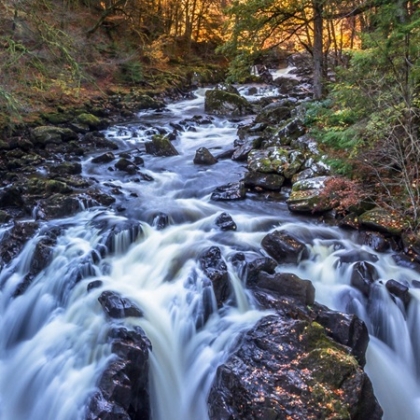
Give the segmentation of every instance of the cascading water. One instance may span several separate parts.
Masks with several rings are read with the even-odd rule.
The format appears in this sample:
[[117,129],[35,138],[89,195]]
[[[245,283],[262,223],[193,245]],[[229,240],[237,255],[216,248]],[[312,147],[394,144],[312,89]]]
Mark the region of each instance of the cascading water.
[[[168,106],[166,113],[145,113],[138,116],[141,123],[113,127],[105,133],[126,148],[138,148],[154,134],[170,132],[180,119],[187,119],[174,144],[181,155],[168,158],[147,156],[144,174],[154,179],[150,182],[128,175],[120,176],[92,163],[89,158],[84,164],[84,176],[95,178],[105,188],[118,188],[122,193],[121,203],[127,209],[123,217],[101,209],[85,211],[72,218],[46,222],[36,236],[27,243],[18,257],[3,268],[0,274],[0,420],[83,420],[86,401],[94,390],[97,380],[112,356],[108,338],[110,323],[97,299],[103,291],[110,290],[130,299],[144,314],[139,318],[130,317],[117,322],[129,327],[141,326],[152,343],[150,379],[153,420],[207,419],[206,399],[217,367],[227,356],[240,332],[249,328],[265,314],[256,309],[240,278],[228,261],[238,251],[261,251],[260,242],[267,232],[278,227],[293,233],[308,244],[311,256],[297,266],[288,265],[277,268],[312,280],[316,288],[316,299],[334,309],[356,313],[365,321],[372,337],[368,352],[367,369],[388,420],[400,417],[409,420],[419,419],[420,335],[416,328],[420,314],[420,291],[410,287],[411,302],[407,306],[389,294],[382,283],[390,278],[411,284],[419,275],[410,269],[398,267],[389,254],[379,254],[358,244],[356,237],[335,228],[321,227],[289,213],[283,202],[251,200],[227,203],[210,201],[210,194],[217,186],[239,180],[246,169],[227,158],[210,167],[195,166],[192,161],[196,149],[203,145],[216,154],[226,152],[235,138],[237,122],[216,118],[192,118],[203,113],[203,91],[197,91],[195,99]],[[218,246],[227,262],[233,292],[228,305],[218,309],[215,298],[198,262],[201,253],[212,246]],[[378,278],[368,297],[350,286],[352,263],[341,263],[340,256],[349,251],[372,253]],[[28,281],[36,245],[53,226],[59,231],[50,264]],[[237,225],[236,231],[222,232],[216,228],[215,221],[222,211],[228,211]],[[155,220],[164,212],[169,225],[162,229]],[[24,282],[29,282],[23,293],[17,294],[16,289]],[[0,229],[0,238],[5,237],[10,227]],[[99,287],[88,289],[87,285],[96,280]],[[262,94],[271,94],[267,88]]]

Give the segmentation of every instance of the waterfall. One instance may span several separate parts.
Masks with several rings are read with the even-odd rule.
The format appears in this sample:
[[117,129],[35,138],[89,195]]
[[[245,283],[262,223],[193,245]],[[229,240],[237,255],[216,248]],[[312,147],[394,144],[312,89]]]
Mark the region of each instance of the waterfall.
[[[46,222],[40,220],[38,230],[13,260],[3,266],[0,275],[0,420],[83,420],[87,401],[94,391],[98,380],[112,357],[108,334],[114,323],[130,328],[141,327],[151,342],[150,363],[150,389],[153,420],[204,420],[208,418],[206,401],[217,367],[228,357],[240,335],[267,314],[258,309],[244,284],[244,273],[231,262],[237,252],[263,255],[261,240],[271,230],[280,229],[290,232],[307,244],[310,256],[298,264],[280,264],[276,271],[293,273],[315,284],[317,301],[333,309],[357,314],[366,324],[371,336],[366,367],[387,420],[420,418],[420,335],[418,328],[420,317],[420,291],[412,281],[420,278],[417,272],[397,265],[389,252],[378,253],[358,242],[357,234],[321,225],[289,213],[284,202],[253,200],[226,203],[210,201],[210,196],[215,187],[240,179],[245,170],[242,164],[226,159],[209,168],[192,164],[194,150],[204,145],[215,154],[227,152],[235,139],[238,122],[216,117],[191,120],[193,116],[203,114],[203,90],[198,90],[195,98],[167,106],[167,113],[144,112],[138,116],[139,121],[109,128],[104,134],[126,148],[141,147],[155,132],[172,132],[171,123],[190,118],[173,143],[181,155],[167,158],[147,156],[143,172],[153,178],[152,182],[139,181],[125,174],[110,173],[106,168],[93,164],[90,157],[83,162],[83,175],[94,176],[105,191],[110,182],[122,190],[121,199],[127,209],[122,215],[100,208],[84,210],[74,217]],[[221,308],[199,263],[200,255],[208,249],[217,246],[227,266],[232,293]],[[142,310],[143,316],[110,321],[97,299],[105,291],[113,291],[127,298]],[[367,295],[350,285],[355,263],[367,260],[372,264],[378,276]],[[52,228],[58,232],[47,265],[35,272],[33,268],[36,249]],[[406,304],[388,292],[385,284],[390,278],[409,285],[410,303]],[[238,227],[235,231],[221,232],[214,222],[222,212],[229,212]],[[5,241],[13,226],[0,227],[0,240]],[[156,215],[162,215],[165,222],[161,227],[156,221]],[[261,89],[256,95],[264,96],[268,90]],[[344,257],[350,254],[354,257],[350,262]],[[93,281],[97,287],[87,288]]]

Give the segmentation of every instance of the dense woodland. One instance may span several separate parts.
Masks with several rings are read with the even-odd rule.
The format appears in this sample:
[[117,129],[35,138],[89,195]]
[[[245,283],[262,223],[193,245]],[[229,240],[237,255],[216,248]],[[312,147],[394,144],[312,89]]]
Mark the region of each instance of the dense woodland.
[[251,80],[250,67],[255,64],[277,65],[291,53],[306,52],[312,59],[313,101],[307,103],[305,123],[309,131],[329,153],[329,162],[337,174],[352,179],[345,184],[348,196],[359,194],[356,185],[361,184],[368,200],[375,196],[376,203],[410,218],[412,227],[416,229],[420,214],[419,174],[420,148],[419,138],[420,10],[419,1],[391,0],[244,0],[238,1],[188,0],[0,0],[0,118],[2,127],[10,131],[23,124],[35,124],[39,115],[58,107],[74,106],[98,95],[139,90],[157,92],[190,84],[195,76],[202,83],[225,79],[231,83]]

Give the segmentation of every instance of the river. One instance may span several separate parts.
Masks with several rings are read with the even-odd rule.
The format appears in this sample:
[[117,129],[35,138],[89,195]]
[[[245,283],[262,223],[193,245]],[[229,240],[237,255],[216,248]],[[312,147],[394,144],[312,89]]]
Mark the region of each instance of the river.
[[[112,127],[105,132],[106,137],[118,143],[122,149],[143,151],[145,142],[155,133],[170,133],[180,121],[186,120],[173,143],[180,155],[171,157],[143,156],[145,163],[142,177],[109,170],[108,166],[91,163],[92,155],[83,161],[83,175],[95,180],[105,191],[118,189],[121,213],[101,208],[87,209],[70,218],[45,222],[37,235],[26,244],[21,254],[0,271],[0,420],[83,420],[86,401],[94,390],[97,380],[112,356],[107,338],[110,326],[97,297],[105,290],[112,290],[128,298],[142,310],[144,317],[118,320],[128,327],[141,326],[152,343],[150,380],[153,420],[195,420],[208,418],[206,400],[217,367],[227,357],[238,334],[254,325],[264,314],[257,307],[230,263],[230,257],[237,252],[261,252],[261,240],[270,230],[279,229],[291,232],[307,244],[311,256],[296,266],[281,267],[312,281],[316,289],[316,300],[334,309],[355,313],[365,321],[371,334],[366,367],[387,420],[416,420],[420,418],[420,335],[418,331],[420,312],[420,290],[410,286],[411,301],[407,308],[398,298],[391,298],[384,285],[386,280],[393,279],[412,285],[420,276],[417,272],[397,266],[389,253],[378,253],[360,244],[357,233],[327,226],[313,218],[299,217],[290,213],[284,201],[289,191],[282,192],[275,200],[262,199],[257,193],[242,201],[218,202],[210,200],[211,192],[218,186],[239,180],[246,170],[244,164],[226,158],[211,166],[193,165],[195,150],[204,145],[216,156],[232,148],[238,126],[252,118],[231,119],[205,116],[203,108],[204,90],[197,90],[194,98],[168,105],[164,111],[143,112],[131,123]],[[197,261],[199,254],[214,245],[219,247],[227,263],[234,294],[230,304],[218,309],[213,295],[209,295],[206,280]],[[369,299],[350,286],[350,264],[339,264],[342,251],[363,250],[378,257],[373,263],[379,275]],[[15,290],[25,277],[32,260],[35,246],[53,226],[60,230],[52,262],[36,276],[27,291],[20,296],[14,297]],[[130,221],[141,221],[140,234],[132,238],[124,229],[116,236],[111,251],[102,256],[99,251],[108,232],[106,228],[124,225]],[[236,231],[221,232],[214,223],[222,211],[231,215],[237,226]],[[102,280],[102,286],[88,291],[86,286],[94,280]],[[256,95],[271,95],[271,88],[260,88]],[[0,229],[0,239],[11,226],[5,226]],[[168,226],[159,228],[162,215]]]

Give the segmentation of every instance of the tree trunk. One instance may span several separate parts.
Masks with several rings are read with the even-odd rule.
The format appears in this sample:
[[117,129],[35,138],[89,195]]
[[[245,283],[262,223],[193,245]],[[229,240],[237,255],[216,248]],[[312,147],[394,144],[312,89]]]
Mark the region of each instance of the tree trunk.
[[323,33],[323,16],[322,18],[323,9],[322,0],[313,0],[314,24],[313,58],[313,93],[314,99],[318,100],[322,98],[323,88],[323,39],[322,41]]

